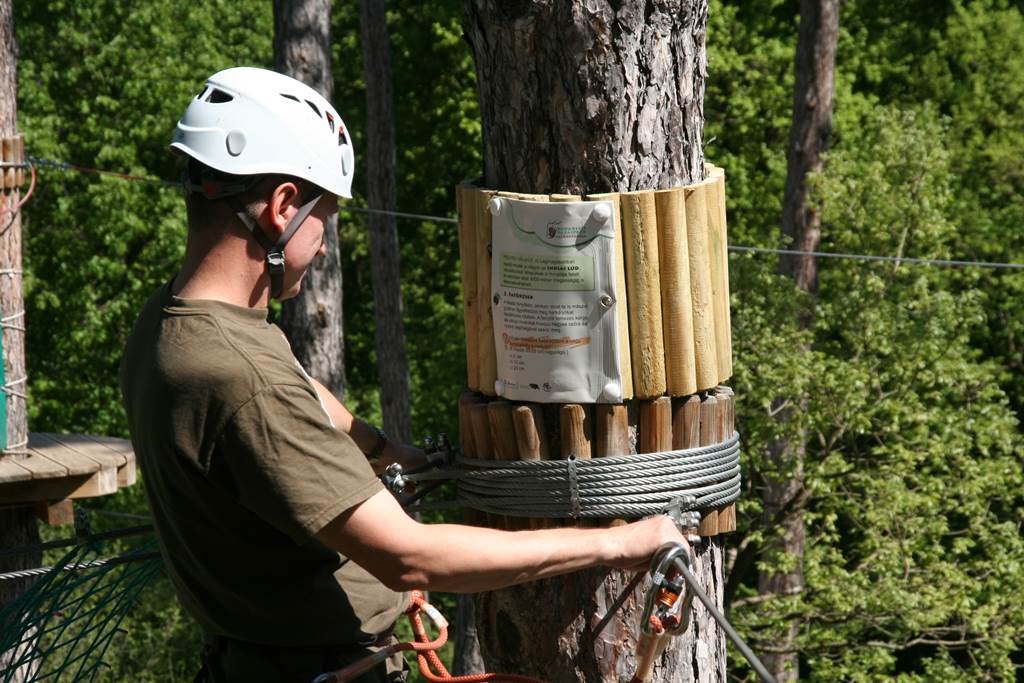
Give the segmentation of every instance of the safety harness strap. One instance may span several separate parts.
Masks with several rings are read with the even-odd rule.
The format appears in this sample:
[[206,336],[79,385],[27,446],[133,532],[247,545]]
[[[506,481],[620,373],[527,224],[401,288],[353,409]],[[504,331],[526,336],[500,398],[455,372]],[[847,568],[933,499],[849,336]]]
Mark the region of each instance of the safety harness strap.
[[323,195],[319,193],[300,207],[276,242],[271,241],[257,223],[248,213],[236,197],[230,196],[225,198],[240,220],[250,231],[257,241],[266,252],[266,260],[271,281],[271,294],[273,298],[279,298],[283,288],[283,278],[285,271],[285,261],[284,250],[285,246],[305,220]]

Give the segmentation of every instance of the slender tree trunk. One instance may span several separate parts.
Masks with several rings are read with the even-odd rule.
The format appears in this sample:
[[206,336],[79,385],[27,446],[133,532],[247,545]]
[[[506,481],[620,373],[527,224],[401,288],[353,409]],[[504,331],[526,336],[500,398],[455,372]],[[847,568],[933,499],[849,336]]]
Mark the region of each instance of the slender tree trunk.
[[[0,313],[5,321],[2,332],[4,372],[7,385],[12,392],[0,399],[6,400],[7,418],[7,440],[0,458],[21,458],[27,443],[26,385],[22,380],[26,377],[22,279],[21,212],[13,212],[22,197],[18,189],[0,190]],[[0,0],[0,139],[17,134],[17,59],[12,0]],[[36,518],[29,507],[0,508],[0,548],[39,544],[39,537]],[[38,567],[41,563],[41,552],[0,558],[0,572]],[[30,580],[0,582],[0,608],[14,600],[30,587]],[[14,672],[11,680],[18,681],[30,679],[36,667],[30,665]],[[5,670],[5,663],[18,653],[4,651],[0,656],[0,670]]]
[[[384,430],[401,441],[408,442],[411,436],[408,365],[405,352],[405,340],[400,283],[400,258],[395,216],[370,213],[368,217],[376,327],[375,336]],[[364,76],[366,84],[367,110],[367,198],[371,209],[394,211],[396,199],[395,174],[396,148],[391,65],[385,0],[361,0],[361,26]]]
[[[476,62],[483,127],[485,187],[527,193],[591,193],[674,187],[703,179],[703,101],[706,72],[705,32],[708,6],[706,0],[578,0],[523,2],[466,0],[464,28]],[[477,606],[482,650],[489,669],[522,672],[553,681],[617,681],[633,672],[640,605],[633,598],[596,639],[590,631],[631,577],[620,571],[594,570],[480,595]],[[683,636],[674,639],[654,670],[654,681],[725,681],[725,639],[713,620],[698,619]],[[722,549],[717,536],[696,545],[696,572],[708,592],[722,602]]]
[[[282,304],[281,324],[297,358],[310,375],[318,379],[339,399],[344,398],[345,380],[342,294],[343,288],[336,217],[332,217],[325,226],[326,256],[312,265],[306,273],[300,295]],[[330,25],[330,0],[273,0],[275,69],[307,84],[329,100],[333,98],[333,80],[331,64]]]
[[[822,170],[822,157],[828,147],[832,124],[835,58],[838,34],[839,0],[801,0],[800,27],[796,53],[793,119],[788,154],[788,169],[782,217],[782,231],[791,241],[789,248],[800,251],[815,251],[820,243],[820,211],[808,198],[808,175]],[[794,558],[790,569],[759,574],[759,591],[766,595],[791,596],[800,594],[804,589],[803,562],[805,535],[802,504],[792,504],[803,497],[806,434],[798,429],[794,436],[773,441],[768,448],[771,471],[767,473],[763,498],[765,520],[776,520],[776,528],[766,530],[778,540],[768,545],[769,556]],[[799,623],[794,619],[786,623],[773,648],[778,654],[767,655],[765,663],[779,681],[795,681],[800,677],[796,640]],[[782,255],[779,266],[780,272],[792,278],[798,288],[813,295],[818,285],[817,261],[812,255]],[[813,323],[813,313],[807,309],[796,322],[807,330]],[[777,419],[788,424],[793,418],[792,408],[777,411]],[[806,399],[799,398],[800,407],[806,406]]]

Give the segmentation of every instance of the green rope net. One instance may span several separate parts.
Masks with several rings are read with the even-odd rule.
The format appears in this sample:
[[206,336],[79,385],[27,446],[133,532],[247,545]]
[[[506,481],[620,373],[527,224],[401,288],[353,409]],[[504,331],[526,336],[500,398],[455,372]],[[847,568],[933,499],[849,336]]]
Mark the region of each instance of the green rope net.
[[146,542],[123,554],[110,559],[99,559],[99,543],[87,540],[75,547],[50,568],[25,571],[26,578],[35,578],[35,584],[0,611],[0,683],[19,683],[33,681],[92,681],[104,665],[103,658],[123,619],[161,570],[162,564],[153,541]]

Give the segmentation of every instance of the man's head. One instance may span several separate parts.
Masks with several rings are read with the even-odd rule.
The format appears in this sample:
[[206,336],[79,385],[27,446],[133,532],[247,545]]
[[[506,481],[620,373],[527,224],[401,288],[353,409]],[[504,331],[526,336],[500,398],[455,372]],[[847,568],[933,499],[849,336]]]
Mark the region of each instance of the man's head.
[[[334,107],[311,88],[285,75],[260,69],[240,67],[219,72],[207,80],[178,123],[170,148],[188,157],[188,169],[183,180],[187,192],[190,225],[198,227],[226,206],[245,226],[266,253],[274,297],[284,294],[284,248],[310,214],[323,213],[322,205],[335,206],[334,197],[350,197],[355,156],[343,122]],[[289,222],[278,230],[264,219],[289,215]],[[280,215],[271,212],[274,197],[283,202]]]

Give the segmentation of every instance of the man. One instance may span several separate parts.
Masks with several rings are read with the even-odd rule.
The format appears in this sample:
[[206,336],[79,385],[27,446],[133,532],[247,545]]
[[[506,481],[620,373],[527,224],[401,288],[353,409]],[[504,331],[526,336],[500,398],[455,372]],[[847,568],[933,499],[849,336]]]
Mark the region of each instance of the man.
[[[350,197],[354,158],[347,132],[337,110],[310,88],[281,74],[252,68],[232,68],[211,77],[180,119],[170,147],[187,157],[188,244],[180,271],[144,307],[129,338],[121,368],[121,384],[133,443],[142,471],[167,570],[181,601],[207,635],[201,681],[305,681],[358,658],[389,641],[392,624],[406,606],[410,589],[468,592],[488,590],[594,566],[636,567],[644,564],[664,542],[683,540],[671,522],[663,516],[611,529],[553,529],[512,533],[457,525],[423,525],[410,518],[376,478],[367,457],[412,464],[423,454],[387,441],[380,431],[359,420],[298,365],[281,331],[266,320],[269,300],[295,297],[309,264],[324,253],[324,221],[336,210],[338,197]],[[404,680],[402,661],[387,663],[360,681]]]

